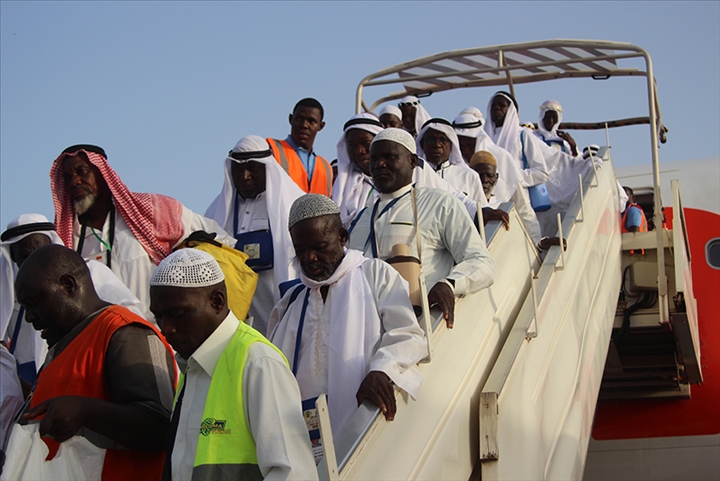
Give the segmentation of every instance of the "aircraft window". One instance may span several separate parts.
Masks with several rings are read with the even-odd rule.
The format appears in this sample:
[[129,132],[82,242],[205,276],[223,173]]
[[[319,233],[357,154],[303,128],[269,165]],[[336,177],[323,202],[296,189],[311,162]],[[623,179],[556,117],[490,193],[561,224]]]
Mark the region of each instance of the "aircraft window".
[[710,240],[706,245],[706,259],[709,266],[715,269],[720,270],[720,238],[716,238]]

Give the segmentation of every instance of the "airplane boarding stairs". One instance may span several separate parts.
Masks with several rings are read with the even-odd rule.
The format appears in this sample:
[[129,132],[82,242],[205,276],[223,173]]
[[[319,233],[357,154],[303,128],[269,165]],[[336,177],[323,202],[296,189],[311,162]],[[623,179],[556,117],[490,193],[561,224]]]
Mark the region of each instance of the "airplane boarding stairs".
[[619,225],[617,184],[607,148],[604,152],[604,166],[588,173],[561,226],[567,242],[567,252],[553,246],[542,263],[512,204],[501,206],[510,213],[511,227],[508,232],[495,221],[486,226],[489,251],[495,262],[495,282],[491,287],[457,301],[454,328],[449,331],[435,309],[429,340],[432,359],[419,365],[424,381],[418,400],[414,400],[396,390],[398,409],[394,422],[387,422],[374,404],[367,401],[359,407],[342,433],[334,433],[334,443],[328,443],[327,423],[320,414],[323,438],[332,448],[318,467],[321,479],[391,480],[497,479],[581,478],[594,412],[613,323],[621,279],[621,241]]

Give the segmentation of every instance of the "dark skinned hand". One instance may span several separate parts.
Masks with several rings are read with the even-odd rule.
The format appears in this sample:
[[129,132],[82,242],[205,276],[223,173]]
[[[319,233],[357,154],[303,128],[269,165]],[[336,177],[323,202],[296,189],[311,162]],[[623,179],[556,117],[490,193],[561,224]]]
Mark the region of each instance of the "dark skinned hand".
[[496,220],[501,221],[506,230],[509,230],[510,227],[509,222],[509,217],[508,213],[500,209],[494,209],[486,207],[482,209],[483,218],[483,222],[485,226],[488,222]]
[[428,294],[428,300],[430,305],[437,305],[443,312],[446,323],[448,329],[452,329],[454,324],[454,305],[455,299],[451,288],[443,282],[437,282],[433,287]]
[[572,150],[572,154],[573,156],[577,156],[578,154],[577,145],[575,141],[572,136],[568,133],[567,132],[558,130],[557,133],[559,137],[568,142]]
[[42,436],[50,436],[60,443],[64,442],[72,437],[84,426],[86,409],[85,402],[88,398],[77,396],[60,396],[45,401],[37,405],[27,413],[23,415],[23,418],[29,420],[44,414],[44,416],[40,422],[39,433]]
[[[541,239],[539,245],[540,249],[545,251],[549,250],[553,246],[560,246],[560,241],[559,237],[548,237]],[[566,251],[567,247],[566,241],[567,240],[563,239],[563,250]]]
[[384,372],[378,371],[370,371],[362,382],[356,394],[356,399],[359,405],[366,399],[370,400],[378,406],[385,416],[386,420],[391,421],[394,419],[397,409],[394,391],[394,384]]

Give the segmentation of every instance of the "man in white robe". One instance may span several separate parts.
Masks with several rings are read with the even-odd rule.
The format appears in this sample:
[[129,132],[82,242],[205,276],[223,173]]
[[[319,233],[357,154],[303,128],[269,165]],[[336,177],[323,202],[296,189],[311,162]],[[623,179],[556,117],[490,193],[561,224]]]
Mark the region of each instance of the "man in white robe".
[[402,119],[403,118],[402,111],[397,107],[393,105],[385,105],[380,111],[378,115],[378,119],[382,124],[384,128],[403,128],[403,124]]
[[401,99],[398,106],[402,113],[402,120],[404,128],[407,131],[415,138],[425,122],[431,119],[431,115],[427,111],[416,96],[409,95]]
[[559,131],[558,128],[562,121],[563,109],[560,103],[555,100],[547,100],[539,108],[538,128],[532,132],[546,144],[563,152],[574,157],[579,155],[576,142],[569,133],[563,131]]
[[258,275],[258,282],[249,312],[253,319],[253,327],[265,335],[267,331],[267,323],[273,307],[280,299],[279,284],[298,277],[292,262],[294,255],[287,225],[287,217],[292,203],[304,193],[275,160],[266,140],[256,135],[250,135],[240,139],[224,161],[224,178],[222,190],[205,212],[205,217],[214,220],[237,240],[236,248],[249,255],[247,263]]
[[338,173],[333,189],[332,197],[339,206],[343,224],[346,228],[364,206],[374,190],[369,173],[369,147],[375,135],[383,130],[383,126],[373,114],[367,113],[361,113],[350,118],[343,127],[343,133],[337,145]]
[[462,156],[457,135],[450,122],[444,119],[435,118],[425,122],[418,135],[416,141],[418,156],[428,161],[440,177],[446,180],[455,188],[464,193],[474,201],[481,202],[484,196],[482,186],[478,177],[468,166]]
[[269,324],[270,340],[285,354],[298,381],[303,399],[308,400],[327,392],[332,429],[336,432],[341,431],[360,403],[366,398],[377,404],[388,420],[392,420],[396,413],[394,386],[404,390],[414,398],[418,396],[423,378],[415,364],[427,355],[426,341],[411,306],[406,283],[394,269],[382,261],[365,258],[359,251],[344,248],[349,233],[342,227],[337,206],[329,198],[310,193],[294,202],[290,213],[289,226],[301,272],[301,285],[291,288],[273,310]]
[[485,123],[484,128],[491,140],[498,146],[509,152],[521,168],[522,182],[523,187],[530,187],[548,181],[548,170],[543,153],[542,147],[546,146],[528,129],[520,126],[520,122],[516,100],[508,92],[498,92],[489,100],[487,116],[489,120]]
[[[31,324],[24,322],[24,310],[15,299],[14,282],[18,270],[24,261],[35,249],[48,244],[64,245],[56,232],[53,224],[42,214],[23,214],[9,223],[6,231],[1,235],[0,250],[0,274],[2,281],[0,288],[0,339],[8,343],[9,351],[16,359],[18,372],[22,378],[32,384],[46,357],[48,346]],[[109,268],[97,261],[89,260],[87,264],[96,291],[102,300],[125,307],[142,317],[145,311],[143,305]]]
[[[361,251],[368,257],[386,259],[392,256],[392,247],[397,244],[408,245],[411,255],[419,259],[429,289],[428,298],[431,304],[437,304],[442,310],[449,328],[454,322],[454,297],[473,293],[491,285],[494,279],[494,264],[470,216],[455,197],[437,189],[420,187],[412,188],[413,172],[418,161],[415,142],[407,132],[397,129],[386,129],[376,136],[371,147],[371,160],[370,169],[374,184],[381,194],[378,200],[363,212],[351,233],[349,247]],[[413,208],[413,195],[417,202],[417,218]],[[418,237],[421,244],[421,253],[418,248]]]
[[156,265],[194,231],[204,231],[217,234],[216,240],[234,247],[235,241],[213,221],[191,211],[174,199],[163,195],[131,192],[107,162],[107,156],[102,148],[86,144],[67,147],[53,163],[50,174],[57,232],[64,244],[80,253],[84,258],[100,261],[110,268],[144,305],[143,317],[150,320],[148,283]]
[[500,202],[513,202],[524,226],[535,243],[539,241],[541,237],[540,226],[535,212],[531,206],[527,190],[521,186],[523,180],[520,166],[506,150],[496,145],[489,137],[483,128],[485,121],[479,109],[472,107],[467,107],[453,120],[453,126],[457,134],[463,159],[468,162],[476,152],[483,151],[489,152],[494,158],[496,162],[497,176],[496,183],[493,188],[493,200],[490,206],[495,209]]

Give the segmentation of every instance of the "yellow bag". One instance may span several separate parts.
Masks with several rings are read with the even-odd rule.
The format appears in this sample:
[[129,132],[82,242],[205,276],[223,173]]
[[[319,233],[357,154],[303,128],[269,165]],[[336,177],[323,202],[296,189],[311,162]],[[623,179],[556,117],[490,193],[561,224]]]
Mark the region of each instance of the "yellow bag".
[[257,284],[258,275],[245,263],[248,256],[244,253],[213,240],[200,237],[193,233],[190,237],[184,240],[179,248],[195,248],[203,251],[213,256],[220,266],[224,274],[229,308],[238,319],[242,320],[246,319]]

